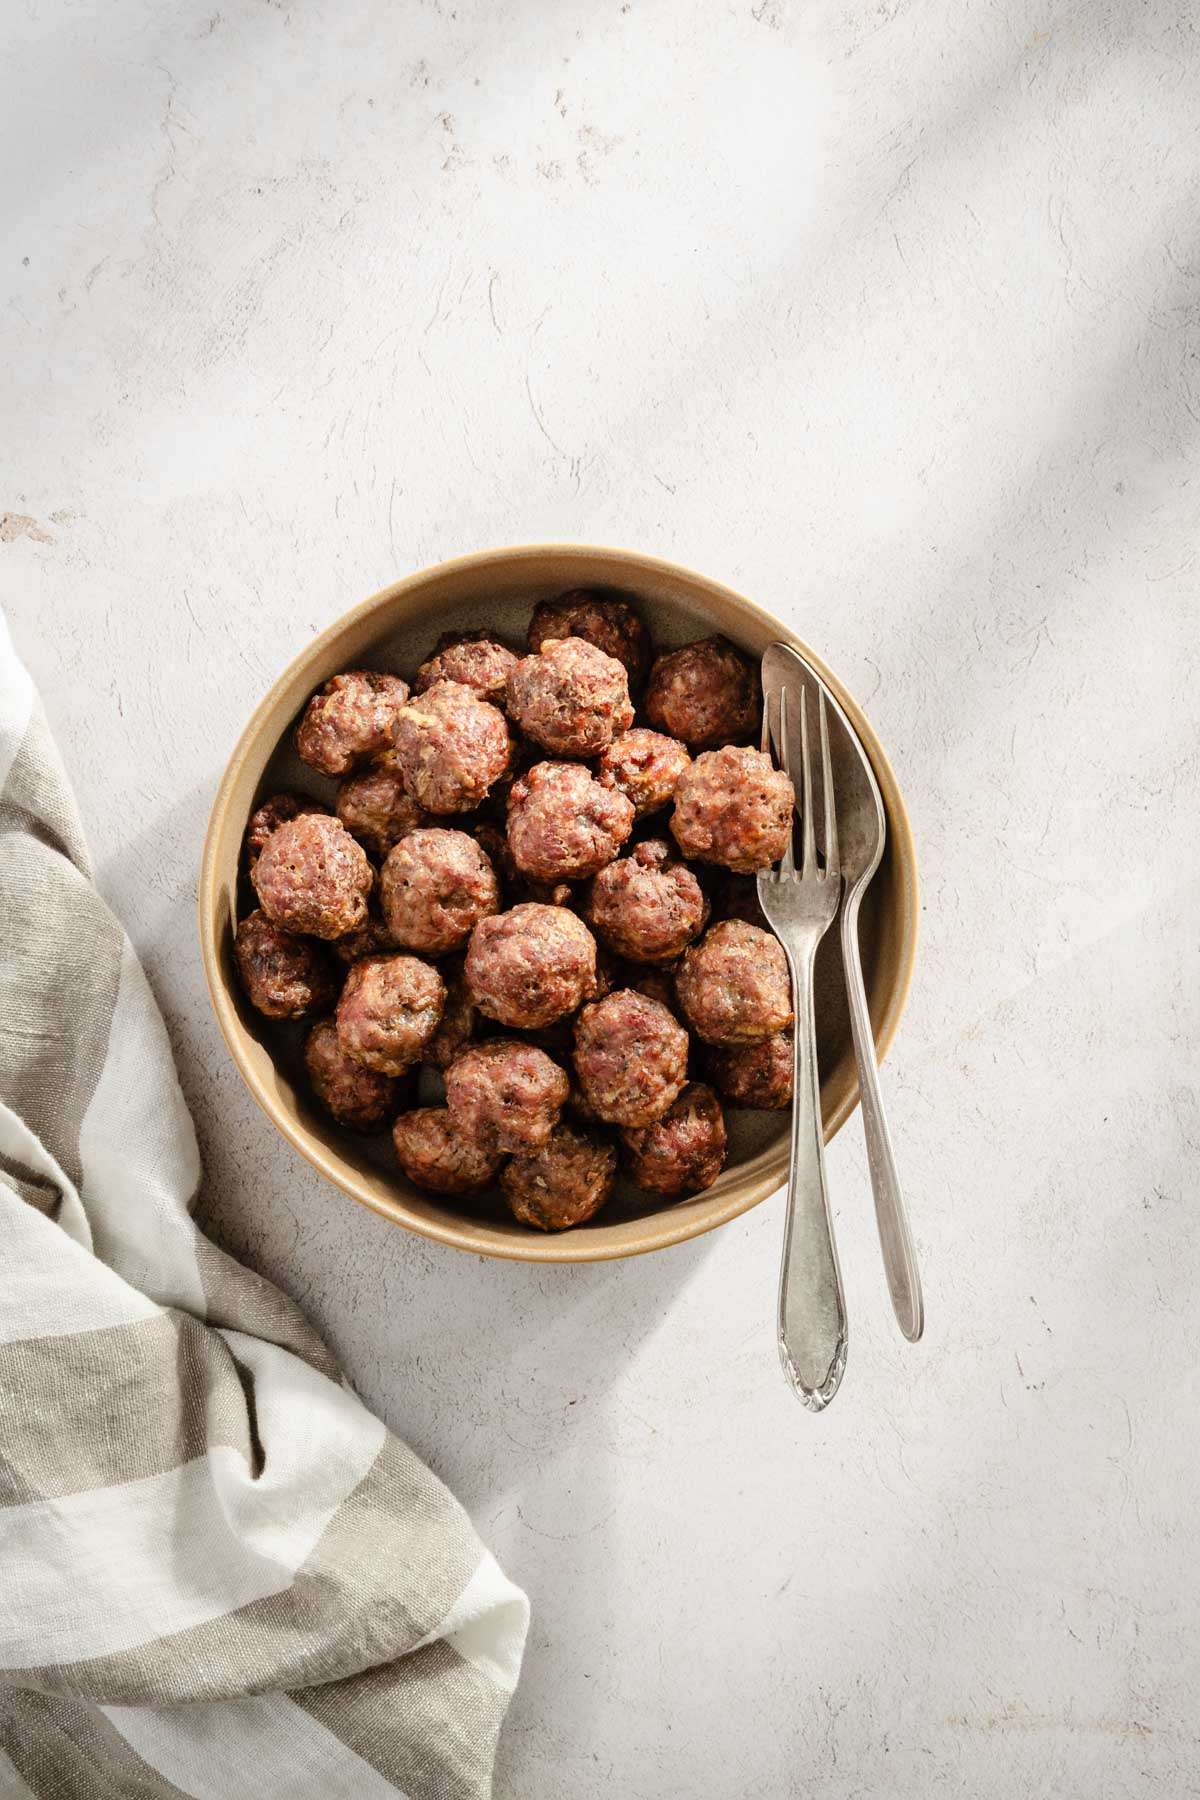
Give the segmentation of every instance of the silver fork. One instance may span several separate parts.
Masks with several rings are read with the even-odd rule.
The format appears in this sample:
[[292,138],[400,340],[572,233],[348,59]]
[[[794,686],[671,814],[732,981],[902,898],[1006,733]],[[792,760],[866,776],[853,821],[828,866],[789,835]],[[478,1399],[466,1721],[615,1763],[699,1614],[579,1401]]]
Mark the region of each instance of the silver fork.
[[818,944],[837,914],[842,885],[825,698],[819,696],[825,867],[818,866],[806,694],[803,685],[772,681],[765,660],[762,746],[795,781],[794,765],[789,757],[789,714],[793,697],[798,702],[800,754],[801,861],[797,870],[791,840],[778,869],[758,874],[758,900],[786,953],[792,978],[795,1018],[791,1156],[779,1300],[779,1350],[784,1371],[806,1408],[822,1411],[837,1390],[845,1367],[847,1340],[845,1304],[826,1186],[816,1042],[813,973]]

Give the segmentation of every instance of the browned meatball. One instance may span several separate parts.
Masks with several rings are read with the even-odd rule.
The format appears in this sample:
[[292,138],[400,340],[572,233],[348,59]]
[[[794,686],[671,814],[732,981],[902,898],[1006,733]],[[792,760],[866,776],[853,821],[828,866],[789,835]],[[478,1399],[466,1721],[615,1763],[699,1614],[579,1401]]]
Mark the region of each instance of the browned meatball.
[[782,1110],[790,1105],[793,1092],[794,1046],[793,1032],[791,1028],[755,1042],[711,1050],[707,1059],[709,1072],[717,1088],[727,1101],[744,1107],[761,1110]]
[[646,715],[654,727],[697,750],[754,735],[758,720],[758,678],[755,669],[726,638],[715,636],[693,642],[658,657],[652,668],[644,702]]
[[641,817],[667,805],[672,799],[680,778],[690,765],[690,756],[685,746],[677,740],[644,728],[636,728],[620,734],[598,760],[597,776],[602,785],[614,788],[626,795],[634,805],[637,816]]
[[679,780],[670,828],[684,855],[723,866],[744,874],[768,868],[784,854],[791,833],[795,803],[793,784],[787,774],[775,768],[769,756],[753,749],[728,746],[701,754]]
[[244,848],[247,872],[251,877],[267,838],[281,825],[305,813],[325,813],[326,808],[295,793],[283,792],[271,796],[262,802],[251,815],[244,838]]
[[676,975],[676,989],[683,1010],[694,1031],[709,1044],[726,1045],[757,1041],[782,1030],[792,1022],[792,997],[788,966],[782,946],[772,934],[738,920],[727,920],[711,927],[703,939],[686,952]]
[[339,1040],[333,1020],[325,1019],[313,1025],[306,1042],[305,1059],[310,1080],[316,1096],[339,1124],[353,1130],[368,1133],[382,1129],[398,1105],[401,1084],[391,1077],[369,1069],[347,1055]]
[[469,687],[481,699],[500,707],[505,705],[507,678],[519,659],[514,653],[482,631],[457,634],[444,634],[439,638],[433,655],[420,666],[414,685],[414,693],[421,694],[440,681],[447,680]]
[[381,907],[389,929],[399,945],[435,955],[463,946],[478,920],[500,909],[499,887],[493,867],[473,836],[458,830],[431,828],[411,832],[389,852],[380,876]]
[[549,639],[540,651],[519,661],[509,676],[507,687],[508,713],[524,732],[555,755],[586,757],[596,755],[634,723],[627,676],[623,665],[582,638]]
[[584,922],[568,909],[524,902],[505,913],[483,919],[473,930],[464,967],[468,984],[480,1012],[508,1026],[536,1030],[575,1010],[595,989],[596,944]]
[[485,1187],[495,1176],[500,1160],[499,1153],[489,1144],[481,1144],[467,1136],[444,1107],[428,1107],[401,1114],[393,1124],[393,1139],[398,1160],[405,1174],[416,1185],[433,1192],[448,1195],[462,1195]]
[[530,651],[538,652],[547,640],[575,637],[585,640],[624,665],[631,685],[641,684],[649,662],[650,644],[646,626],[633,608],[625,602],[582,589],[571,591],[552,601],[541,602],[535,609],[529,626],[527,640]]
[[446,1001],[438,1028],[424,1050],[423,1061],[443,1071],[462,1053],[475,1034],[477,1014],[463,970],[457,967],[451,971],[442,971],[446,990]]
[[336,802],[338,816],[349,831],[376,857],[383,858],[400,839],[423,824],[424,814],[407,792],[402,776],[391,757],[385,756],[369,768],[350,776],[340,784]]
[[576,1021],[574,1064],[585,1097],[600,1119],[612,1124],[636,1126],[650,1123],[669,1107],[687,1080],[688,1034],[664,1006],[630,989],[618,989],[601,1001],[585,1006]]
[[510,797],[507,827],[509,846],[518,869],[527,876],[549,882],[577,879],[593,874],[614,858],[632,830],[635,809],[625,796],[601,786],[588,770],[577,764],[546,762],[538,764],[514,783]]
[[468,1050],[452,1064],[446,1076],[446,1102],[450,1113],[466,1134],[480,1142],[492,1142],[502,1153],[521,1153],[539,1149],[551,1134],[570,1089],[567,1075],[542,1050],[518,1040],[497,1038]]
[[609,1197],[615,1179],[617,1158],[614,1147],[592,1132],[579,1130],[562,1120],[544,1146],[533,1153],[514,1156],[501,1170],[500,1183],[516,1220],[545,1231],[568,1229],[591,1219]]
[[251,878],[263,909],[274,922],[293,932],[332,940],[358,928],[366,919],[374,873],[363,849],[336,818],[323,814],[304,814],[279,826],[266,841]]
[[394,955],[369,958],[351,966],[336,1011],[337,1032],[344,1050],[364,1066],[389,1075],[399,1075],[419,1060],[438,1027],[445,1003],[445,987],[436,970],[414,956]]
[[457,682],[439,681],[399,710],[395,727],[395,756],[409,793],[428,813],[450,814],[473,810],[508,767],[512,746],[505,716],[495,707],[479,699],[469,687]]
[[678,1015],[679,1008],[673,976],[667,969],[630,964],[627,968],[627,979],[623,984],[660,1004],[673,1014]]
[[391,952],[399,948],[377,908],[377,888],[372,895],[366,920],[359,928],[333,941],[330,947],[339,961],[348,966],[368,956]]
[[258,908],[239,923],[235,940],[235,959],[241,983],[253,1007],[272,1019],[296,1019],[331,1006],[338,990],[334,971],[323,949],[309,939],[297,937],[274,923]]
[[302,760],[325,776],[342,777],[358,764],[386,749],[391,742],[395,718],[408,696],[408,686],[395,675],[357,669],[333,676],[310,700],[295,732],[295,749]]
[[672,1201],[702,1192],[713,1184],[723,1167],[727,1148],[725,1124],[721,1105],[712,1089],[701,1083],[689,1083],[663,1116],[646,1127],[622,1130],[621,1137],[628,1153],[627,1170],[636,1186]]
[[657,963],[674,961],[703,928],[707,907],[700,885],[688,867],[673,858],[669,846],[661,840],[648,840],[636,846],[629,855],[608,865],[596,875],[590,889],[586,916],[594,932],[615,951],[635,962]]

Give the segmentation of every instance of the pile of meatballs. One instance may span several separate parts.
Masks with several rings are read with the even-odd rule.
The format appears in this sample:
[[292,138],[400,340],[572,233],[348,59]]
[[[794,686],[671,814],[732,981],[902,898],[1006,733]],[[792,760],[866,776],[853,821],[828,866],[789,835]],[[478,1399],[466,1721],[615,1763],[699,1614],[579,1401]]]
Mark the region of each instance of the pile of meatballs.
[[611,1196],[619,1165],[638,1189],[666,1203],[706,1190],[719,1175],[728,1149],[723,1103],[762,1109],[786,1108],[792,1096],[792,1002],[786,958],[759,911],[752,876],[781,857],[793,826],[793,785],[755,745],[759,715],[758,672],[727,639],[708,637],[653,657],[645,622],[626,600],[577,590],[535,607],[523,657],[483,631],[443,636],[410,685],[395,674],[359,669],[333,676],[310,700],[294,732],[297,755],[311,770],[338,783],[333,809],[297,793],[277,793],[259,804],[246,829],[245,872],[257,903],[236,928],[235,961],[248,1002],[270,1020],[310,1020],[303,1053],[314,1096],[343,1128],[366,1134],[390,1130],[399,1165],[412,1183],[438,1196],[470,1196],[498,1184],[516,1220],[544,1231],[568,1229],[592,1218]]

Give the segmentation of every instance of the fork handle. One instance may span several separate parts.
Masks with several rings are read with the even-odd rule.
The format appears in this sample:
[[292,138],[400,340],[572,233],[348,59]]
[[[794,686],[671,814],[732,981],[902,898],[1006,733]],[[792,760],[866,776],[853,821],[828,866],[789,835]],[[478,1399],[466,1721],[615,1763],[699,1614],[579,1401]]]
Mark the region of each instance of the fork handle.
[[879,1234],[886,1277],[896,1317],[904,1336],[913,1343],[920,1339],[924,1324],[923,1298],[917,1262],[894,1156],[880,1085],[877,1060],[862,968],[858,930],[860,889],[846,896],[841,919],[842,948],[854,1046],[858,1068],[862,1117]]
[[800,961],[789,954],[795,999],[794,1071],[791,1156],[779,1301],[779,1349],[784,1372],[807,1408],[822,1411],[838,1389],[845,1365],[847,1345],[846,1311],[826,1186],[816,1044],[813,981],[814,946]]

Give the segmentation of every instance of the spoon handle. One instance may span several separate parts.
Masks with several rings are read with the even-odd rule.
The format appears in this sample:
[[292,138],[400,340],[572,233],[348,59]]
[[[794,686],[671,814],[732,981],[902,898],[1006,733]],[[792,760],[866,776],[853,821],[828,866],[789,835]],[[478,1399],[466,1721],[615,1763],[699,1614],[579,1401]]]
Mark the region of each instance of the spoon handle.
[[863,975],[858,928],[861,887],[847,893],[841,916],[841,940],[854,1046],[858,1069],[863,1123],[883,1260],[893,1307],[902,1333],[912,1343],[920,1339],[924,1326],[924,1309],[920,1278],[887,1123]]

